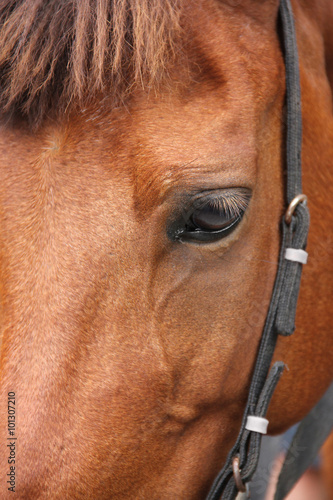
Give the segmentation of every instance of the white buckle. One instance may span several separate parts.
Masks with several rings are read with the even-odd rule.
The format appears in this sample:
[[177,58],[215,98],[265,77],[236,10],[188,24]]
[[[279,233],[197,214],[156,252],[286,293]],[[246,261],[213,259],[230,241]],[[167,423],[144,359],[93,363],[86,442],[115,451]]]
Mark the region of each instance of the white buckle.
[[285,252],[285,259],[291,261],[298,262],[302,264],[306,264],[307,262],[308,257],[308,253],[305,251],[301,249],[287,248]]
[[247,430],[257,432],[263,434],[267,434],[267,429],[269,421],[266,418],[250,415],[246,417],[248,418],[247,419],[245,427]]

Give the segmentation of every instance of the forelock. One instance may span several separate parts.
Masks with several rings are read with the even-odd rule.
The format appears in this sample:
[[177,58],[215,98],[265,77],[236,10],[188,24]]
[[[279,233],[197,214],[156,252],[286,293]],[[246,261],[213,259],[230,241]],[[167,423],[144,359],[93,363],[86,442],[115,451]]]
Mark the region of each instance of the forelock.
[[2,118],[24,117],[34,124],[42,122],[45,116],[64,111],[74,103],[83,103],[98,93],[111,95],[115,100],[123,99],[135,85],[152,86],[165,78],[169,64],[177,56],[180,30],[180,0],[3,0],[0,7],[0,104]]

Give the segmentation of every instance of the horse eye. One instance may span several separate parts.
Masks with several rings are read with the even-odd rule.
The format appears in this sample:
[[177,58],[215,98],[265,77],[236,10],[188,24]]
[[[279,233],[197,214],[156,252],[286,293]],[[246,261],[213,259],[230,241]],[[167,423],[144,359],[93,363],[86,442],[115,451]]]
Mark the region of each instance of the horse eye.
[[239,215],[234,215],[226,213],[224,210],[220,210],[215,207],[206,207],[201,210],[196,211],[191,217],[191,221],[197,230],[210,231],[218,231],[224,229],[228,227],[235,222]]
[[193,199],[190,205],[183,211],[183,215],[171,224],[168,231],[169,238],[174,241],[197,242],[207,243],[217,241],[225,237],[234,230],[241,220],[248,206],[251,196],[250,190],[243,188],[234,188],[234,189],[210,191],[201,193]]

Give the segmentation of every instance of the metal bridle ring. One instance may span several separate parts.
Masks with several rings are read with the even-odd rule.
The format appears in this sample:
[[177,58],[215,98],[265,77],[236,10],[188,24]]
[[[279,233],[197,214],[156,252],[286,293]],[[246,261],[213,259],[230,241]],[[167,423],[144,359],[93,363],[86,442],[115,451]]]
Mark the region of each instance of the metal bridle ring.
[[294,198],[289,205],[285,214],[285,221],[289,226],[290,222],[291,224],[292,216],[297,206],[301,203],[307,201],[307,196],[304,194],[300,194],[294,197]]
[[235,456],[232,461],[232,465],[233,475],[237,489],[241,492],[245,492],[247,491],[246,487],[243,482],[240,474],[239,463],[239,457],[237,456]]

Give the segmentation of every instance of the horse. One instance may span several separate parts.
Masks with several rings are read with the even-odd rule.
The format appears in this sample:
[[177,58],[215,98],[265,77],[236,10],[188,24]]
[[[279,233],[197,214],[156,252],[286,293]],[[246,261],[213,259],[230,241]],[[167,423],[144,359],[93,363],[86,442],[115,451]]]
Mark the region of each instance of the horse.
[[[285,211],[285,73],[278,0],[3,0],[0,7],[0,106],[1,110],[0,157],[0,228],[1,360],[0,430],[1,498],[38,499],[55,498],[181,500],[205,498],[238,433],[276,275],[280,242],[280,221]],[[279,338],[274,357],[287,365],[268,412],[269,433],[281,432],[299,420],[312,408],[333,379],[331,340],[333,192],[332,172],[333,144],[332,90],[333,84],[333,8],[331,0],[292,0],[298,42],[303,114],[303,182],[312,218],[308,242],[309,262],[304,268],[294,336]]]

